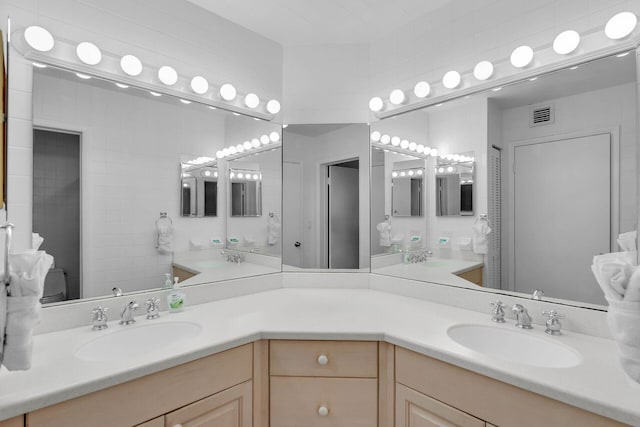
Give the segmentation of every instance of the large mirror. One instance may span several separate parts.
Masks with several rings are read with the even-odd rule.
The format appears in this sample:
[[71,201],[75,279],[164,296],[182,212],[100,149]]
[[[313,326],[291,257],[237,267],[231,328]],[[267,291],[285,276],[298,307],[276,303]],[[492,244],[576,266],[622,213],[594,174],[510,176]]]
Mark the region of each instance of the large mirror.
[[[180,277],[185,285],[195,284],[281,271],[278,245],[267,245],[267,222],[260,226],[261,240],[255,230],[255,252],[268,252],[270,256],[254,253],[247,257],[229,259],[224,249],[235,249],[227,244],[228,220],[226,171],[230,163],[240,162],[238,150],[216,161],[218,151],[270,134],[270,149],[279,144],[281,129],[279,125],[111,81],[48,67],[33,69],[33,231],[44,238],[43,248],[55,257],[55,266],[45,279],[45,303],[109,295],[114,287],[121,288],[125,293],[163,287],[167,274]],[[263,178],[270,171],[268,188],[263,182],[264,207],[279,215],[280,195],[280,155],[254,155],[252,162],[260,160]],[[258,153],[265,150],[260,143],[243,154]]]
[[362,271],[369,272],[370,257],[369,246],[369,146],[368,141],[369,127],[364,124],[311,124],[307,125],[290,125],[283,130],[283,270],[320,269]]
[[[635,56],[622,54],[604,58],[509,85],[393,117],[372,124],[371,145],[379,154],[373,157],[372,179],[380,179],[372,188],[372,272],[436,283],[531,296],[535,289],[543,291],[543,298],[595,308],[604,308],[606,303],[590,269],[593,255],[620,250],[616,242],[618,235],[636,229],[637,123]],[[390,169],[391,156],[412,156],[425,162],[426,217],[411,226],[413,233],[388,211],[392,178],[376,168]],[[424,245],[410,245],[408,237],[415,234],[423,236]],[[391,235],[388,248],[378,244],[387,241],[385,235]],[[472,159],[464,171],[465,156]],[[416,252],[423,256],[405,257]]]

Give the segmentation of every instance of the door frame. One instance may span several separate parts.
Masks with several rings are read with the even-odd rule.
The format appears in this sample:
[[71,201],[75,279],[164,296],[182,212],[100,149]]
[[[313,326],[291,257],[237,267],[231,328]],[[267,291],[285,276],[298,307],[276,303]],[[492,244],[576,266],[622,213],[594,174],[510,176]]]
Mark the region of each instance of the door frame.
[[[610,170],[611,178],[610,223],[610,250],[616,247],[620,223],[620,126],[607,128],[602,128],[551,135],[529,139],[508,141],[505,145],[507,152],[507,166],[503,176],[507,174],[510,178],[507,182],[507,203],[502,205],[507,207],[507,213],[502,217],[507,219],[507,235],[502,237],[502,253],[506,254],[508,269],[508,282],[505,290],[515,291],[515,193],[514,184],[515,172],[514,167],[515,147],[530,145],[608,134],[610,136],[611,146],[610,157],[611,161]],[[504,254],[501,261],[505,261]],[[503,233],[505,229],[503,221]],[[503,181],[503,192],[505,186]]]

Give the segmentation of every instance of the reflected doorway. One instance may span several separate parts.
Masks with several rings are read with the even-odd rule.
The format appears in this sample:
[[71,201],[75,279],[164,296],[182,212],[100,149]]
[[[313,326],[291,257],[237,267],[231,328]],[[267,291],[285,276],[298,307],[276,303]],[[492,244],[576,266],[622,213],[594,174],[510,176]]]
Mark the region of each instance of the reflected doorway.
[[327,172],[326,177],[326,226],[327,232],[326,237],[327,241],[325,246],[327,250],[326,257],[327,263],[325,268],[359,269],[359,160],[355,159],[324,166]]

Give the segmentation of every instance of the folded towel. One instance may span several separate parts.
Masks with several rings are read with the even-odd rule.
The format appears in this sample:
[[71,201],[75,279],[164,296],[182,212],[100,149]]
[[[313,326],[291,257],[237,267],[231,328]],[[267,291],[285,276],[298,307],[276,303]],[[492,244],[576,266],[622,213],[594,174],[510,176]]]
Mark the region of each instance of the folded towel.
[[279,217],[276,215],[274,215],[269,217],[268,223],[267,244],[271,246],[275,245],[279,241],[280,237],[281,223]]
[[637,251],[637,245],[636,241],[637,237],[637,231],[632,231],[619,234],[618,239],[617,237],[617,242],[622,251],[634,252]]
[[[635,270],[631,276],[628,282],[623,298],[623,302],[634,303],[640,303],[640,268],[635,268]],[[640,316],[640,309],[638,312]]]
[[473,252],[479,254],[487,254],[489,251],[488,236],[492,230],[486,220],[479,220],[474,224],[472,228],[473,234]]
[[607,315],[607,319],[610,331],[617,345],[618,351],[618,356],[623,369],[628,376],[636,382],[640,383],[640,301],[616,301],[609,300],[609,306]]
[[157,226],[156,231],[156,248],[160,254],[171,254],[173,251],[172,240],[173,242],[173,226],[170,224],[163,224]]
[[594,256],[592,266],[592,271],[607,300],[622,301],[626,292],[629,281],[635,269],[634,264],[633,252],[615,252],[612,253]]
[[388,220],[380,223],[376,227],[380,234],[379,241],[379,245],[383,247],[387,247],[391,246],[391,225]]

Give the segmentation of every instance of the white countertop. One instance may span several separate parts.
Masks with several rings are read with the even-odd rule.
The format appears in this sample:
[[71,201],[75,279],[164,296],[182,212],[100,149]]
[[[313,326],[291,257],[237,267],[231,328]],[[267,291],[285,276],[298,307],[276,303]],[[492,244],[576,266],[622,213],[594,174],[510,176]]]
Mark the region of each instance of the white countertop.
[[433,257],[429,257],[425,262],[408,264],[400,263],[374,268],[370,272],[380,274],[403,278],[412,280],[425,281],[434,283],[458,286],[468,288],[476,288],[479,286],[456,275],[483,266],[483,262],[455,259]]
[[[614,341],[567,331],[559,337],[546,337],[541,326],[527,332],[544,339],[557,340],[579,351],[584,359],[579,366],[561,369],[539,368],[490,358],[462,347],[449,338],[446,331],[450,326],[458,324],[480,324],[513,329],[513,321],[501,326],[491,323],[487,314],[369,289],[307,289],[283,288],[187,307],[183,313],[163,313],[159,320],[147,320],[141,315],[133,326],[120,326],[113,320],[107,330],[95,332],[86,326],[36,336],[32,369],[24,372],[8,372],[3,368],[0,372],[0,419],[8,418],[136,378],[259,339],[310,339],[377,340],[386,341],[596,413],[640,427],[640,386],[627,379],[617,360]],[[119,362],[90,362],[77,359],[73,354],[80,345],[97,336],[116,332],[122,328],[134,328],[154,322],[168,322],[173,320],[192,321],[202,325],[202,331],[197,337],[153,353]]]

